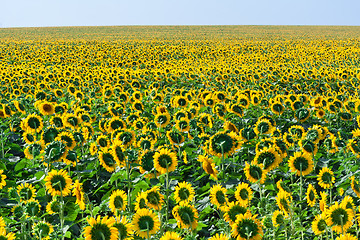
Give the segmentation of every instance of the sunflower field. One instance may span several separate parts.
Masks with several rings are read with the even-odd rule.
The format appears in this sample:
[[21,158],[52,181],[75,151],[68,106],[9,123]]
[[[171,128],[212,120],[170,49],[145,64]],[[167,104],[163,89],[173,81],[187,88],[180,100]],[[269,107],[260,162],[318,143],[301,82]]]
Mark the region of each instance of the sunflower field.
[[0,29],[0,239],[15,240],[47,239],[108,240],[152,239],[169,240],[213,240],[308,239],[355,240],[360,238],[360,27],[218,26],[135,26],[131,27],[77,27]]

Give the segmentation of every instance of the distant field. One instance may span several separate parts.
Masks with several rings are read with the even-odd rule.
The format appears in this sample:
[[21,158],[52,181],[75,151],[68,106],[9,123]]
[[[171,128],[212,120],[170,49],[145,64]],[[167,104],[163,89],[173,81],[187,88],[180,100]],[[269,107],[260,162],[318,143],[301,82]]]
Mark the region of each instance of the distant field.
[[323,39],[347,39],[352,38],[359,39],[360,33],[360,27],[356,26],[111,26],[107,27],[58,27],[36,28],[0,28],[0,39],[33,40],[77,39],[92,40],[104,40],[108,41],[121,40],[141,39],[152,40],[179,39],[183,40],[187,39],[202,40],[260,40],[271,39],[275,40],[296,39]]
[[134,26],[130,27],[81,27],[0,29],[0,239],[15,240],[52,239],[101,240],[261,240],[336,240],[357,240],[360,233],[360,27],[322,26]]

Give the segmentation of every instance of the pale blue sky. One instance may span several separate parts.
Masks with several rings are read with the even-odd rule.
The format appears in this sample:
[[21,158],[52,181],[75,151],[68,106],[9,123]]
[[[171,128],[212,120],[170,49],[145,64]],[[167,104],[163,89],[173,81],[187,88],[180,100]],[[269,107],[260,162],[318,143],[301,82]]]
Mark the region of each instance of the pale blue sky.
[[54,26],[97,26],[120,25],[360,25],[360,0],[247,0],[131,0],[5,0],[0,0],[0,27],[31,27]]

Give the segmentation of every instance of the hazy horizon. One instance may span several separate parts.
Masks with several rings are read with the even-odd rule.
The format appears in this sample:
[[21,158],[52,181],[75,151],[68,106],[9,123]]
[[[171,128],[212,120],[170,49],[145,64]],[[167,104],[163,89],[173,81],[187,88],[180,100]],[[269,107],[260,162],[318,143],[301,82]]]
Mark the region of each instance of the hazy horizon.
[[314,0],[295,1],[277,0],[272,1],[264,0],[249,1],[225,0],[221,1],[215,0],[200,0],[196,1],[186,0],[181,1],[165,0],[144,1],[146,0],[128,1],[105,0],[101,1],[89,0],[55,0],[51,1],[47,0],[15,0],[3,2],[0,12],[0,27],[5,28],[32,27],[63,27],[80,26],[153,26],[232,25],[255,25],[314,26],[360,26],[360,20],[357,13],[360,8],[360,2],[353,0],[334,1]]

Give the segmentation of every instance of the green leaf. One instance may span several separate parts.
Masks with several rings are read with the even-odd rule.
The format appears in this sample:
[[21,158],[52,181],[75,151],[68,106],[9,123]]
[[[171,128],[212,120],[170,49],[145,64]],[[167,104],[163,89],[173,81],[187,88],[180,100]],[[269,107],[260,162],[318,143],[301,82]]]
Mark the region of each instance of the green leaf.
[[26,167],[29,160],[24,158],[25,159],[23,159],[19,162],[16,164],[15,169],[14,167],[15,172],[19,171],[25,168]]
[[40,171],[36,173],[35,176],[38,180],[41,180],[44,175],[45,175],[44,171]]

